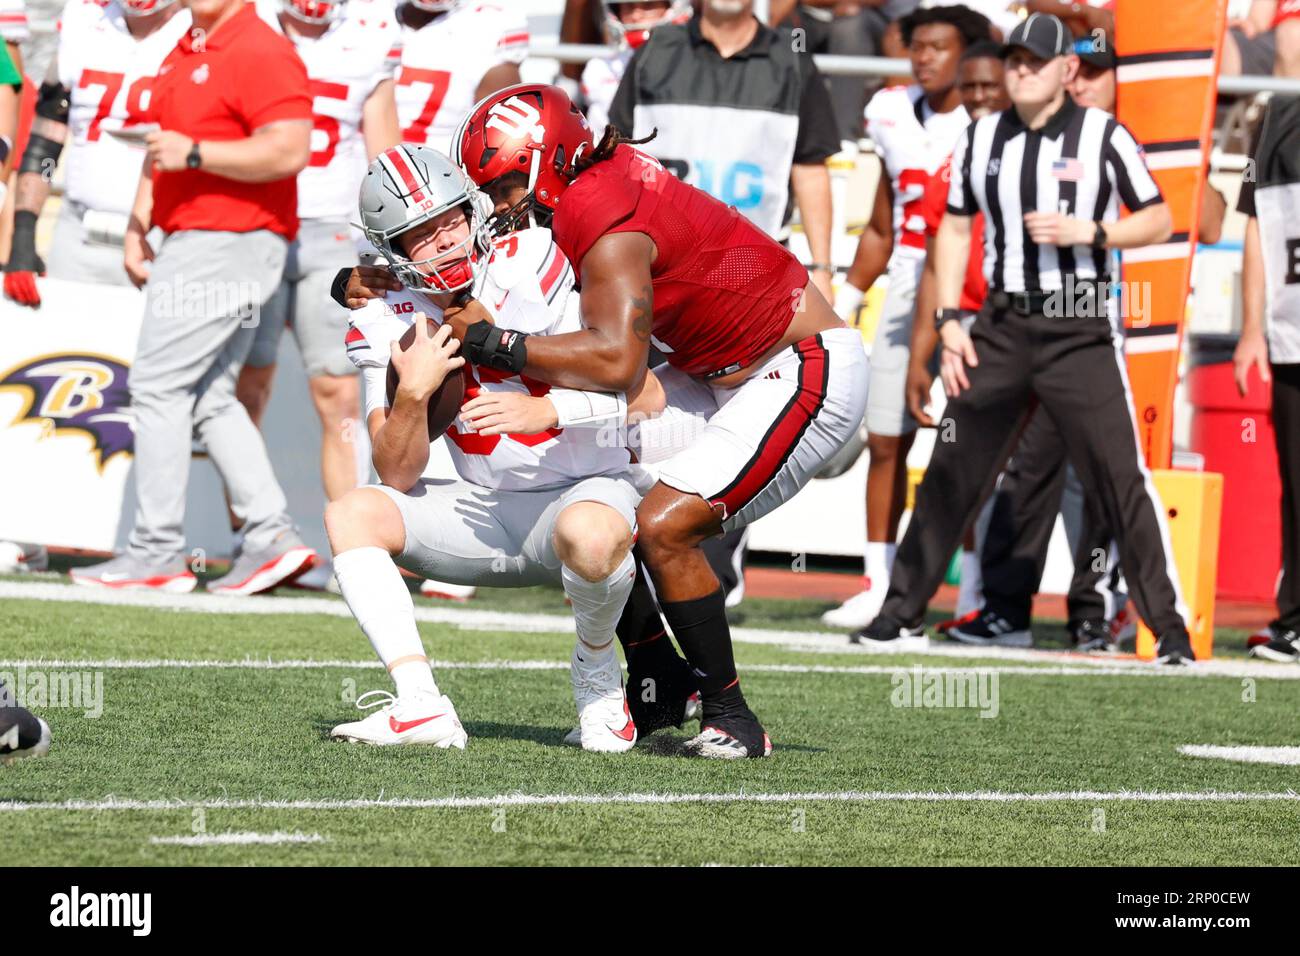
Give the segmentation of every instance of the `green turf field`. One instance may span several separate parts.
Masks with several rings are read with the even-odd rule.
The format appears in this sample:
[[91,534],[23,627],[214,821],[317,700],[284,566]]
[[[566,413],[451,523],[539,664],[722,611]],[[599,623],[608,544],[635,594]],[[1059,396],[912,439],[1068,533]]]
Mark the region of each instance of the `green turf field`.
[[[102,715],[87,718],[83,707],[34,707],[53,727],[50,755],[0,768],[0,827],[7,864],[1036,864],[1300,864],[1295,767],[1196,759],[1177,752],[1185,744],[1300,745],[1300,685],[1286,665],[1240,665],[1241,673],[1195,676],[1066,661],[865,655],[827,638],[815,646],[740,641],[737,652],[747,693],[778,748],[771,760],[722,763],[679,757],[672,746],[687,735],[659,734],[627,755],[592,755],[560,745],[574,718],[566,668],[572,637],[562,634],[423,623],[422,634],[471,737],[466,752],[368,748],[330,742],[328,728],[357,714],[349,700],[389,683],[351,619],[319,613],[223,614],[1,598],[0,672],[30,661],[30,671],[77,671],[102,680]],[[979,707],[900,706],[900,683],[945,669],[982,667],[990,697]],[[745,628],[815,631],[823,603],[746,601]],[[564,614],[559,592],[481,592],[472,609]],[[1245,635],[1224,633],[1219,642],[1227,660],[1239,655]],[[1042,643],[1057,640],[1058,625],[1039,622]]]

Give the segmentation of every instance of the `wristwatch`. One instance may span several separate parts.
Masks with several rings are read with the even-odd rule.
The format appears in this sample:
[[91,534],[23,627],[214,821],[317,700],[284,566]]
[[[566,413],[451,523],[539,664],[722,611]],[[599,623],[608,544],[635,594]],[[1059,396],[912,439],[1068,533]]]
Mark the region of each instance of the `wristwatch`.
[[1108,241],[1108,237],[1102,223],[1098,221],[1095,224],[1095,229],[1091,244],[1092,247],[1098,249],[1104,249]]
[[201,165],[200,144],[198,141],[194,141],[187,157],[186,164],[187,169],[199,169]]

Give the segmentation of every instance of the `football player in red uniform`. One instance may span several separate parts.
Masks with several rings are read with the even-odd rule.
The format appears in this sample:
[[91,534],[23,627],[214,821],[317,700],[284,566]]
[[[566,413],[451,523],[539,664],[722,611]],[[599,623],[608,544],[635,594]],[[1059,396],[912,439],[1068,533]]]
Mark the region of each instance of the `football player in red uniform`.
[[453,157],[501,208],[510,200],[504,225],[526,218],[548,224],[581,281],[583,331],[537,338],[495,328],[485,308],[471,300],[458,315],[447,313],[471,362],[526,374],[558,386],[602,390],[634,390],[645,376],[651,344],[663,351],[670,365],[712,386],[720,404],[693,445],[662,465],[659,479],[638,508],[639,546],[667,623],[699,678],[703,704],[702,733],[691,742],[692,751],[711,757],[761,757],[771,753],[771,742],[740,691],[721,588],[699,545],[709,537],[752,522],[792,497],[854,433],[865,409],[868,369],[860,337],[837,317],[795,257],[733,209],[677,179],[612,128],[595,144],[587,121],[559,87],[527,83],[490,94],[473,109],[453,140]]

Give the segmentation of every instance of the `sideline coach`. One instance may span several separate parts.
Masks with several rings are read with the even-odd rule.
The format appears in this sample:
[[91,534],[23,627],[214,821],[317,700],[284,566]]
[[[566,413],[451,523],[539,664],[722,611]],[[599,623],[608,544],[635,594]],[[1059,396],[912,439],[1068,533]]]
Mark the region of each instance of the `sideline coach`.
[[[899,548],[889,593],[879,617],[857,639],[901,648],[922,638],[923,615],[968,522],[1010,453],[1025,417],[1040,403],[1059,430],[1088,498],[1098,504],[1119,537],[1121,561],[1140,614],[1158,637],[1157,660],[1173,664],[1193,660],[1183,604],[1163,512],[1139,449],[1121,339],[1109,290],[1112,251],[1166,241],[1172,218],[1131,134],[1107,112],[1075,105],[1064,89],[1074,67],[1071,34],[1057,17],[1035,13],[1016,27],[1002,51],[1012,108],[973,123],[954,151],[948,206],[936,240],[936,269],[943,376],[954,441],[937,443],[919,493],[914,517]],[[985,215],[985,269],[991,291],[969,335],[963,330],[959,300],[969,251],[971,218],[978,211]],[[1120,201],[1133,215],[1119,220]],[[1079,306],[1079,289],[1092,292]]]
[[[298,230],[296,174],[308,164],[312,106],[306,69],[289,41],[266,25],[245,0],[185,0],[195,25],[163,60],[145,118],[161,127],[146,136],[146,156],[125,244],[125,269],[137,287],[147,282],[147,305],[129,383],[134,416],[138,508],[126,553],[104,564],[78,570],[74,576],[80,583],[190,590],[196,580],[186,564],[182,526],[193,436],[202,441],[224,481],[234,515],[244,523],[244,543],[228,574],[207,587],[221,593],[252,593],[269,588],[309,566],[314,556],[293,527],[262,438],[235,396],[236,378],[252,344],[259,311],[280,283],[288,246]],[[144,235],[151,222],[166,234],[155,259]]]

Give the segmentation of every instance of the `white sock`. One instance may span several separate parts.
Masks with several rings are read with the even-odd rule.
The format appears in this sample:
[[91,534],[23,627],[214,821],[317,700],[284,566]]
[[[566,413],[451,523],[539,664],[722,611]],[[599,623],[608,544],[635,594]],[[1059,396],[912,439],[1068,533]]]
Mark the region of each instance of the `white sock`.
[[578,637],[586,645],[589,651],[607,646],[612,652],[616,626],[632,588],[635,574],[635,563],[629,551],[614,573],[599,582],[589,582],[566,566],[562,566],[562,580],[565,593],[572,603]]
[[393,668],[389,663],[406,658],[425,658],[425,651],[417,628],[411,596],[391,556],[381,547],[364,547],[346,551],[333,557],[334,572],[344,599],[381,660],[390,670],[399,698],[426,691],[438,697],[439,692],[427,660],[407,660]]
[[980,557],[977,551],[963,550],[961,554],[959,592],[955,615],[960,618],[972,611],[977,610],[982,606],[982,578]]
[[896,544],[892,542],[879,542],[867,541],[864,558],[864,573],[869,580],[873,589],[882,586],[887,588],[896,552]]

